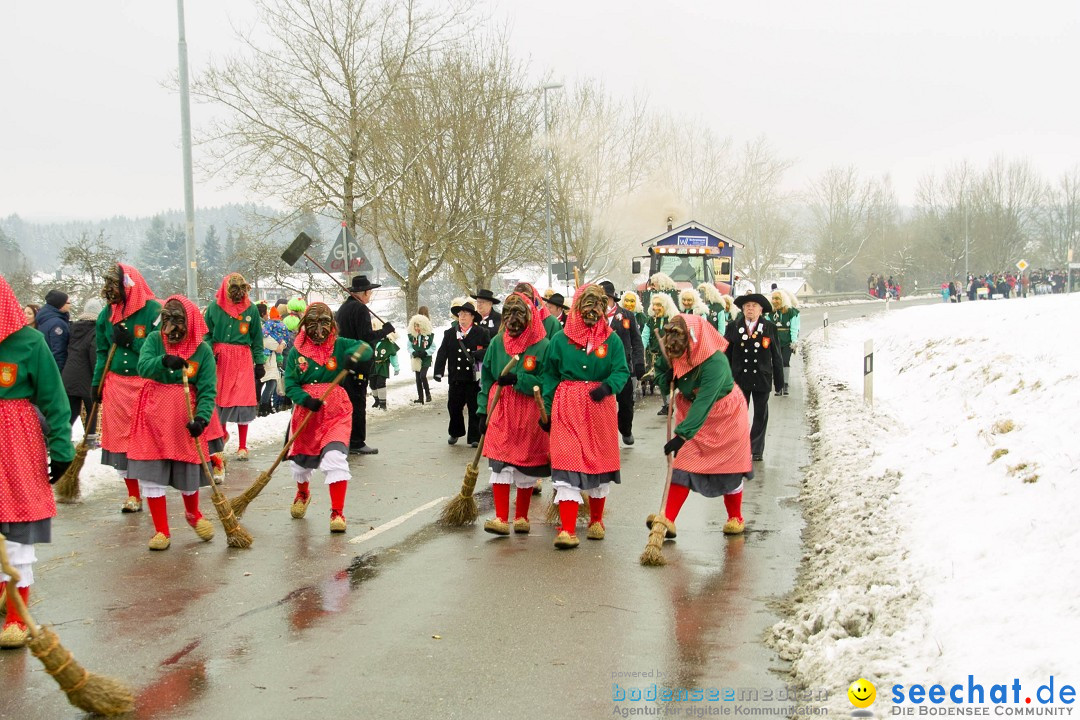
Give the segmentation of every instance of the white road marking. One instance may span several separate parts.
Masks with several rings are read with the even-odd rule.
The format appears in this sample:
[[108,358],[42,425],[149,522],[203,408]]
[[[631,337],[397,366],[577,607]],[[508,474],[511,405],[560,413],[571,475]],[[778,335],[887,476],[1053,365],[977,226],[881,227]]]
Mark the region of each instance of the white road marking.
[[349,540],[349,544],[358,544],[371,539],[386,531],[394,528],[402,524],[414,516],[431,508],[449,499],[450,496],[443,496],[427,503],[411,511],[366,532]]

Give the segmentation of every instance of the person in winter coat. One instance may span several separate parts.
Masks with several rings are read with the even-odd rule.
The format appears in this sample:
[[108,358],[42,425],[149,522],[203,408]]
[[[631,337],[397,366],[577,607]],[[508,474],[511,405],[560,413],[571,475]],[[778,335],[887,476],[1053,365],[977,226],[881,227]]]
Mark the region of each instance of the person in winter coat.
[[650,319],[643,332],[642,338],[645,345],[649,348],[652,358],[652,380],[660,391],[662,396],[663,404],[657,415],[666,415],[668,411],[668,401],[670,373],[667,372],[668,368],[660,348],[660,341],[663,337],[665,324],[678,315],[675,303],[667,293],[657,292],[651,296],[649,312]]
[[46,304],[37,312],[36,321],[36,327],[44,336],[58,367],[62,371],[66,362],[70,332],[70,304],[68,300],[68,295],[58,290],[54,289],[49,291],[45,298]]
[[[51,520],[56,514],[56,506],[50,484],[60,479],[74,458],[75,451],[70,439],[70,427],[64,423],[69,411],[62,380],[42,335],[27,326],[25,314],[7,281],[0,275],[0,422],[4,435],[4,452],[0,453],[0,533],[4,533],[6,554],[20,576],[16,592],[28,606],[30,589],[34,581],[33,565],[37,561],[34,544],[51,542]],[[0,633],[0,648],[18,648],[25,645],[29,634],[12,596],[6,598],[6,614]],[[9,577],[0,571],[0,581],[6,589]],[[44,423],[39,420],[39,412],[45,419]]]
[[448,444],[456,444],[459,438],[467,434],[463,412],[467,409],[468,424],[467,440],[471,447],[477,447],[481,435],[479,419],[477,413],[480,388],[480,366],[483,361],[490,339],[485,329],[478,324],[482,317],[470,301],[451,307],[451,312],[458,317],[457,326],[452,325],[445,332],[437,353],[434,365],[433,379],[440,383],[445,372],[448,376],[449,384],[447,407],[449,413]]
[[[615,292],[614,285],[609,281],[601,281],[599,286],[606,296],[605,321],[622,342],[626,357],[627,366],[632,372],[631,377],[638,380],[644,376],[645,370],[644,352],[641,332],[633,315],[618,305],[619,296]],[[625,445],[632,445],[636,442],[633,435],[634,397],[633,383],[628,381],[616,395],[618,409],[617,414],[618,429]]]
[[786,290],[779,289],[772,292],[771,297],[773,312],[766,315],[766,318],[775,324],[777,329],[783,363],[784,386],[776,395],[789,395],[790,362],[791,355],[795,352],[799,336],[800,322],[797,300]]
[[278,408],[275,399],[283,394],[284,390],[283,382],[278,359],[285,350],[286,344],[269,335],[264,335],[263,343],[266,356],[265,367],[265,373],[260,390],[259,403],[259,415],[263,416],[277,412]]
[[40,306],[36,304],[27,304],[23,309],[25,319],[28,326],[35,329],[37,328],[36,319],[37,314],[40,309]]
[[430,318],[426,314],[419,313],[410,319],[408,324],[407,347],[412,361],[411,365],[414,372],[418,397],[412,403],[421,405],[427,402],[431,402],[431,395],[427,376],[427,372],[431,365],[435,352],[435,346],[433,328]]
[[[396,341],[397,337],[396,333],[391,333],[375,343],[373,360],[374,362],[371,374],[371,386],[374,399],[373,408],[387,410],[387,392],[386,387],[392,367],[394,376],[400,373],[399,362],[397,356],[400,348]],[[382,322],[373,318],[372,324],[373,330],[377,332],[382,328]]]
[[748,405],[752,398],[754,410],[753,423],[750,429],[750,441],[753,460],[762,460],[763,456],[768,419],[768,403],[771,389],[782,390],[784,381],[782,357],[780,353],[778,333],[775,325],[764,317],[764,313],[772,312],[771,302],[761,294],[752,293],[738,297],[735,301],[742,311],[742,318],[731,321],[726,328],[725,338],[729,344],[726,351],[735,381],[742,391]]
[[[371,283],[366,275],[354,276],[350,288],[350,295],[337,311],[336,316],[337,331],[342,338],[363,341],[372,348],[383,338],[396,331],[392,323],[386,323],[377,333],[373,328],[371,311],[368,306],[374,292],[381,284]],[[366,367],[357,374],[348,376],[342,385],[349,396],[353,408],[349,452],[359,454],[377,454],[378,450],[366,444],[366,404],[370,367]]]
[[714,285],[710,283],[702,283],[697,287],[704,302],[708,309],[708,320],[718,332],[723,333],[727,323],[731,318],[728,314],[724,297]]
[[96,435],[96,422],[91,422],[91,418],[84,417],[82,412],[89,413],[93,404],[91,389],[91,383],[96,362],[96,321],[103,308],[103,302],[98,299],[91,299],[87,303],[75,322],[71,324],[67,360],[61,374],[71,409],[70,424],[74,424],[77,418],[83,417],[84,431],[89,435]]

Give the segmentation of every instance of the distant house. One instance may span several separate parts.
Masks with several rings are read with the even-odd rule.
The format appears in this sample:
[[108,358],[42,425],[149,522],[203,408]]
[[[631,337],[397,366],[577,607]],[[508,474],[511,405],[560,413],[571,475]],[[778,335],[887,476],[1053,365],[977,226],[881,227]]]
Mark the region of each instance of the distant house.
[[778,262],[766,269],[763,274],[765,279],[762,287],[758,290],[766,295],[771,289],[771,285],[775,283],[778,287],[786,290],[797,297],[803,297],[815,294],[815,291],[806,279],[809,274],[809,269],[813,259],[813,255],[803,254],[781,254]]

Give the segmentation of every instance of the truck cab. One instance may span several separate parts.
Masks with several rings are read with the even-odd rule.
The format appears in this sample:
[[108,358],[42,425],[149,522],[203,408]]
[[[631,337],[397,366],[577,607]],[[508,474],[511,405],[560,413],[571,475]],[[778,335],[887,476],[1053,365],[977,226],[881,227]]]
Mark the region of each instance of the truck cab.
[[730,294],[735,279],[733,273],[734,249],[745,247],[730,238],[695,221],[691,221],[676,228],[669,226],[666,232],[642,243],[648,254],[633,260],[632,271],[635,277],[641,274],[643,260],[648,260],[648,273],[646,279],[638,283],[637,288],[646,303],[648,278],[657,273],[663,273],[671,277],[679,288],[697,288],[703,281],[712,284],[723,294]]

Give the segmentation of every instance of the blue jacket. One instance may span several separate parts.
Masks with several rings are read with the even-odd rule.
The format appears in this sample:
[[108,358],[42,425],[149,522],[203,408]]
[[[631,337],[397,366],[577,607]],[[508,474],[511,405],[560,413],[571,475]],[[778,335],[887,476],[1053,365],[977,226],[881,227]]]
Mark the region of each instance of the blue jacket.
[[59,369],[63,370],[66,361],[70,333],[69,326],[69,313],[62,312],[50,305],[44,305],[38,312],[36,316],[37,329],[45,336],[46,341]]

